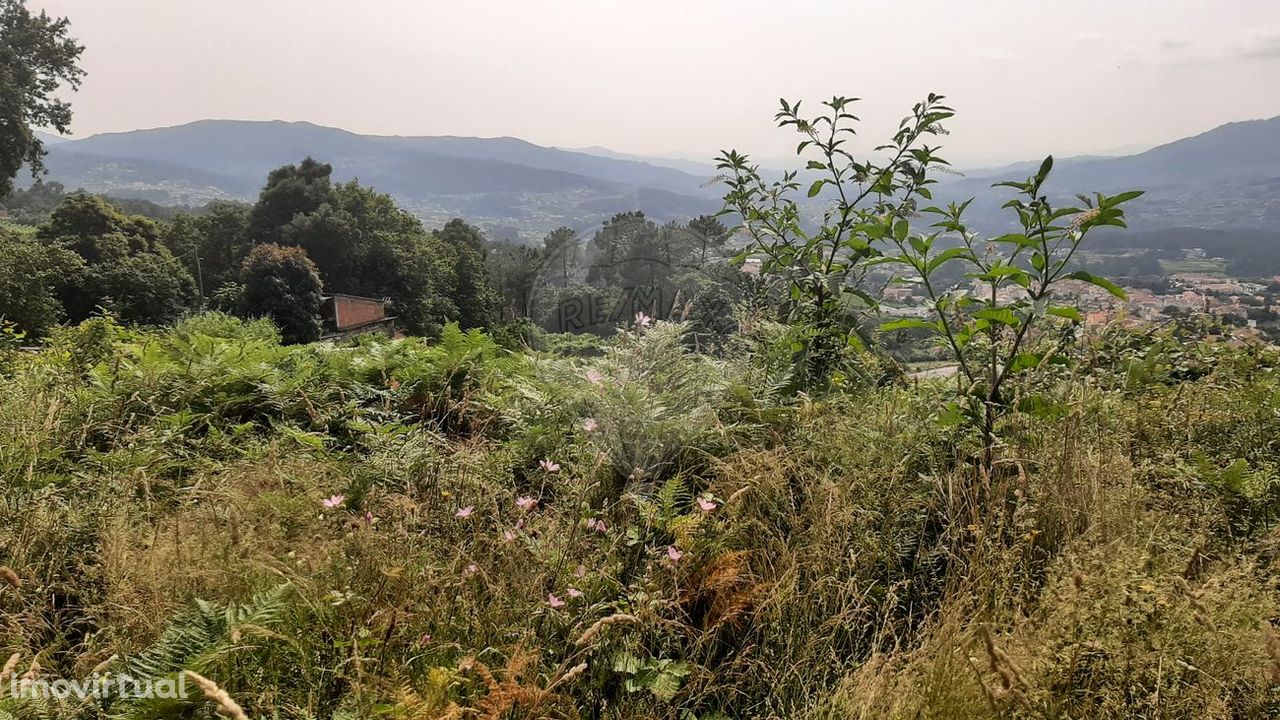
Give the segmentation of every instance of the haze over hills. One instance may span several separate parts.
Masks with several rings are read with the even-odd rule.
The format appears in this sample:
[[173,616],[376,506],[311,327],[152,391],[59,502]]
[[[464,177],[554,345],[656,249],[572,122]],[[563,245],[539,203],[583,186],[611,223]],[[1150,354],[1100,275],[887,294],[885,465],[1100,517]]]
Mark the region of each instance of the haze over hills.
[[269,170],[310,156],[333,165],[336,180],[356,179],[394,196],[404,206],[430,222],[460,215],[481,223],[515,225],[526,231],[543,232],[562,224],[587,228],[618,212],[641,209],[657,219],[674,219],[719,210],[715,189],[707,187],[707,178],[635,160],[612,158],[539,146],[516,138],[414,137],[366,136],[304,122],[207,120],[174,127],[105,134],[48,145],[49,178],[71,187],[170,204],[200,204],[216,198],[253,199],[262,186]]
[[[310,156],[333,165],[336,179],[355,179],[388,193],[431,224],[459,215],[488,227],[516,228],[529,240],[561,224],[585,230],[619,211],[641,210],[658,220],[685,218],[719,209],[719,188],[711,183],[713,163],[641,157],[596,147],[573,150],[544,147],[516,138],[368,136],[303,122],[207,120],[172,127],[107,134],[48,143],[50,178],[67,186],[169,204],[200,204],[216,198],[252,199],[272,168]],[[1130,156],[1065,158],[1057,161],[1049,191],[1065,200],[1077,192],[1145,189],[1148,194],[1130,206],[1131,226],[1145,230],[1178,227],[1223,229],[1270,228],[1280,225],[1280,118],[1233,123]],[[1004,230],[1006,218],[998,211],[1007,194],[989,187],[996,180],[1022,177],[1035,170],[1038,160],[946,179],[935,192],[939,200],[978,198],[970,208],[973,226],[991,232]]]
[[[1066,200],[1076,193],[1094,191],[1112,193],[1132,189],[1146,190],[1146,194],[1128,206],[1129,225],[1134,229],[1151,230],[1179,227],[1222,229],[1273,229],[1280,225],[1280,117],[1230,123],[1195,136],[1168,143],[1134,155],[1118,157],[1081,157],[1056,160],[1048,189],[1054,197]],[[938,194],[947,199],[978,198],[971,207],[975,224],[993,232],[1007,228],[998,207],[1008,197],[1003,191],[991,192],[990,184],[1003,179],[1019,179],[1036,171],[1038,160],[980,172],[944,184]]]

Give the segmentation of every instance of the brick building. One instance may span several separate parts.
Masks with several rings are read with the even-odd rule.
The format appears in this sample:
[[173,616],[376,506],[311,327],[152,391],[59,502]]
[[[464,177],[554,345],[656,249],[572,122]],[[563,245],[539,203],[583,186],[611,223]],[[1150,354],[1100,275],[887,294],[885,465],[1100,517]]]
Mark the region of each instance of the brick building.
[[366,334],[376,333],[392,337],[396,336],[395,317],[387,315],[391,300],[336,293],[323,297],[322,316],[324,331],[323,339],[341,339]]

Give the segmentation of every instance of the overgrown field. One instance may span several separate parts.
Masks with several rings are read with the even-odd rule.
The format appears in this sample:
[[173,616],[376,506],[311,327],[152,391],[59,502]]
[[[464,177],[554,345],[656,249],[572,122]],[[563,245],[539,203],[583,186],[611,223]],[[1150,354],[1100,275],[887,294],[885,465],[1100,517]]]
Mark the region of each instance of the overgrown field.
[[63,331],[39,354],[0,354],[0,564],[11,570],[0,585],[0,660],[13,654],[0,689],[0,718],[210,718],[218,706],[207,698],[62,700],[13,697],[15,679],[87,678],[96,672],[155,679],[192,669],[220,685],[251,718],[1265,718],[1280,714],[1280,641],[1267,623],[1280,620],[1280,372],[1276,352],[1118,334],[1083,350],[1076,368],[1040,381],[1031,410],[1005,419],[993,472],[983,472],[973,434],[948,419],[945,384],[848,380],[843,389],[816,399],[787,391],[782,333],[761,323],[719,359],[690,353],[673,323],[622,333],[597,358],[508,351],[479,333],[450,332],[435,346],[415,340],[283,347],[269,326],[204,315],[163,333],[127,331],[100,319]]

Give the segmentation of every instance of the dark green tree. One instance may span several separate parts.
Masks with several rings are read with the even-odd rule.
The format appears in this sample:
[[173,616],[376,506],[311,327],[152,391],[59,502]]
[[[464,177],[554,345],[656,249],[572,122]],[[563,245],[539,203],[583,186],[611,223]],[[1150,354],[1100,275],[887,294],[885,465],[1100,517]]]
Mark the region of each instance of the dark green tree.
[[547,250],[510,242],[493,243],[487,258],[490,281],[501,299],[501,320],[512,320],[531,316],[534,293],[543,277],[544,267],[550,259]]
[[237,281],[245,258],[252,247],[248,232],[249,206],[239,202],[216,201],[209,203],[199,214],[179,213],[162,231],[161,240],[203,286],[203,293],[208,297],[214,295],[224,284]]
[[246,258],[242,272],[246,311],[251,315],[270,318],[280,329],[284,341],[297,343],[314,341],[320,336],[321,327],[318,315],[322,300],[322,284],[317,268],[301,248],[280,246],[272,243],[255,246]]
[[457,309],[458,313],[456,320],[462,329],[485,327],[496,318],[499,302],[497,294],[490,285],[486,263],[486,250],[484,237],[478,230],[459,219],[453,219],[436,234],[453,255],[453,274],[448,293]]
[[300,214],[311,213],[333,200],[334,190],[331,180],[332,166],[307,157],[299,165],[286,165],[271,172],[257,202],[250,213],[249,228],[250,237],[257,242],[278,242],[281,238],[281,229]]
[[60,285],[82,277],[85,268],[83,260],[74,253],[63,248],[42,243],[33,238],[24,238],[0,229],[0,320],[13,323],[30,338],[42,338],[51,327],[63,319],[65,313],[57,291]]
[[[368,295],[374,286],[382,285],[376,275],[395,273],[395,266],[370,268],[361,260],[366,251],[366,238],[357,219],[335,203],[324,203],[312,212],[300,213],[279,229],[279,241],[281,245],[302,247],[316,266],[327,288],[334,291]],[[369,277],[368,270],[373,270],[374,277]]]
[[7,196],[0,197],[0,208],[17,223],[34,226],[47,222],[50,213],[62,200],[66,193],[64,185],[56,181],[45,182],[38,178],[29,188],[12,190]]
[[93,268],[90,284],[102,307],[111,311],[122,321],[142,325],[167,325],[179,320],[194,304],[197,293],[193,278],[167,250],[162,249],[155,252],[142,252]]
[[66,277],[57,283],[57,292],[68,320],[78,322],[90,317],[100,308],[110,308],[120,319],[141,324],[163,324],[173,321],[195,305],[196,287],[191,275],[159,240],[161,226],[148,218],[127,215],[100,197],[80,192],[65,197],[36,235],[48,246],[74,253],[83,262],[83,271],[74,277]]
[[49,221],[39,229],[39,236],[44,239],[58,242],[80,255],[90,264],[122,259],[130,255],[155,249],[160,233],[159,225],[146,217],[127,215],[101,197],[81,191],[67,196],[51,214]]
[[658,227],[640,211],[617,214],[605,223],[594,235],[588,246],[589,263],[587,274],[587,284],[599,286],[631,287],[652,285],[656,274],[664,274],[670,269],[654,267],[661,263],[659,252]]
[[33,128],[52,128],[62,135],[68,132],[72,117],[70,104],[53,96],[62,84],[77,89],[84,72],[76,65],[83,48],[68,35],[69,23],[65,18],[55,19],[43,12],[33,16],[21,0],[0,0],[0,198],[12,191],[13,180],[24,164],[29,165],[35,177],[43,170],[44,143],[34,134]]
[[729,229],[715,216],[702,215],[692,220],[687,225],[696,247],[698,266],[704,265],[720,252],[727,242],[729,235]]
[[570,271],[576,259],[580,244],[580,240],[575,230],[567,227],[559,227],[545,237],[543,243],[547,261],[556,267],[562,285],[567,285]]
[[281,245],[301,247],[315,266],[327,291],[390,298],[399,325],[413,334],[436,335],[447,322],[458,320],[461,314],[454,296],[459,254],[437,236],[426,231],[418,219],[398,207],[390,196],[352,182],[334,185],[329,180],[329,167],[308,159],[299,166],[286,166],[273,172],[259,200],[250,213],[248,238],[269,238]]

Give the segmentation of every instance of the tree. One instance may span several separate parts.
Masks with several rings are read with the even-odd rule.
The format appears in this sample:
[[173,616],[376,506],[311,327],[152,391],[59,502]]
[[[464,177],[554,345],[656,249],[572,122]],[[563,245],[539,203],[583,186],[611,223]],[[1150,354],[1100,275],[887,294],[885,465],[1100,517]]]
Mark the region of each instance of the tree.
[[248,232],[250,206],[230,201],[215,201],[208,204],[199,214],[179,213],[161,232],[161,241],[202,285],[202,293],[207,297],[213,296],[226,283],[237,281],[245,258],[252,247]]
[[504,320],[529,317],[532,311],[533,296],[548,260],[548,251],[536,247],[509,242],[494,243],[488,254],[488,271],[491,281],[501,300],[501,309]]
[[80,191],[64,198],[51,214],[49,221],[39,228],[39,236],[46,240],[58,242],[80,255],[91,264],[121,259],[135,253],[151,251],[156,247],[160,232],[159,226],[148,218],[126,215],[101,197]]
[[191,275],[159,240],[160,228],[156,222],[144,217],[127,215],[100,197],[79,192],[65,197],[60,205],[51,213],[49,221],[38,230],[37,237],[49,247],[72,252],[82,261],[83,272],[58,282],[57,292],[67,318],[75,323],[88,318],[101,307],[109,307],[123,320],[144,324],[170,323],[195,304],[196,287]]
[[13,181],[23,164],[28,164],[34,177],[43,170],[44,143],[32,132],[35,127],[51,127],[61,134],[68,133],[72,115],[69,103],[52,96],[63,83],[76,90],[84,73],[76,64],[84,48],[68,35],[69,24],[66,18],[54,19],[42,11],[38,16],[32,16],[21,0],[0,0],[0,198],[12,191]]
[[461,329],[484,328],[496,318],[499,301],[497,295],[490,286],[486,264],[485,240],[480,231],[459,219],[452,219],[437,235],[452,253],[454,261],[450,295],[458,311],[457,321]]
[[166,250],[139,253],[102,265],[92,273],[90,287],[94,288],[100,305],[114,313],[120,320],[130,323],[146,325],[167,325],[177,321],[189,308],[193,307],[196,294],[195,282],[178,261]]
[[[330,167],[308,158],[299,166],[285,166],[272,172],[257,204],[250,211],[248,238],[302,248],[316,267],[325,288],[333,292],[392,298],[392,311],[406,331],[433,336],[448,322],[461,319],[456,297],[459,253],[435,235],[427,232],[418,219],[398,207],[391,197],[352,181],[334,186],[329,179]],[[483,258],[483,245],[466,255],[467,267],[474,269],[476,253]],[[464,297],[475,295],[463,284]]]
[[294,247],[282,247],[273,243],[267,243],[255,247],[248,255],[243,266],[244,300],[248,314],[270,318],[280,329],[284,340],[297,343],[313,341],[320,337],[321,327],[318,315],[322,300],[322,284],[317,268],[302,249]]
[[635,236],[647,230],[653,224],[646,221],[642,212],[627,212],[617,214],[603,223],[602,227],[596,231],[587,245],[588,261],[586,280],[591,285],[610,284],[617,284],[617,267],[627,254]]
[[384,284],[366,274],[366,270],[372,269],[375,274],[394,274],[394,266],[368,268],[362,261],[366,240],[355,217],[334,204],[325,203],[311,212],[299,213],[279,229],[279,245],[302,247],[316,267],[325,284],[330,290],[355,294],[368,294],[373,286]]
[[258,242],[276,242],[280,240],[280,230],[299,214],[314,212],[334,198],[334,190],[330,178],[332,171],[331,165],[318,162],[308,156],[300,164],[283,166],[271,172],[257,202],[253,207],[249,217],[250,237]]
[[49,246],[33,238],[25,238],[0,230],[0,321],[13,323],[30,338],[39,338],[64,317],[65,312],[58,295],[58,286],[81,276],[84,271],[84,261],[74,253],[61,247]]
[[56,181],[45,182],[38,178],[29,188],[12,190],[8,195],[0,198],[0,206],[11,219],[20,224],[35,226],[47,221],[50,213],[62,200],[66,193],[64,185]]
[[575,262],[580,243],[579,237],[575,231],[567,227],[559,227],[546,236],[543,241],[544,245],[545,255],[549,262],[554,262],[560,272],[562,284],[567,286],[570,268]]
[[712,252],[717,252],[726,244],[729,234],[728,228],[715,216],[702,215],[688,222],[688,228],[695,239],[697,246],[697,262],[699,266],[705,265]]

